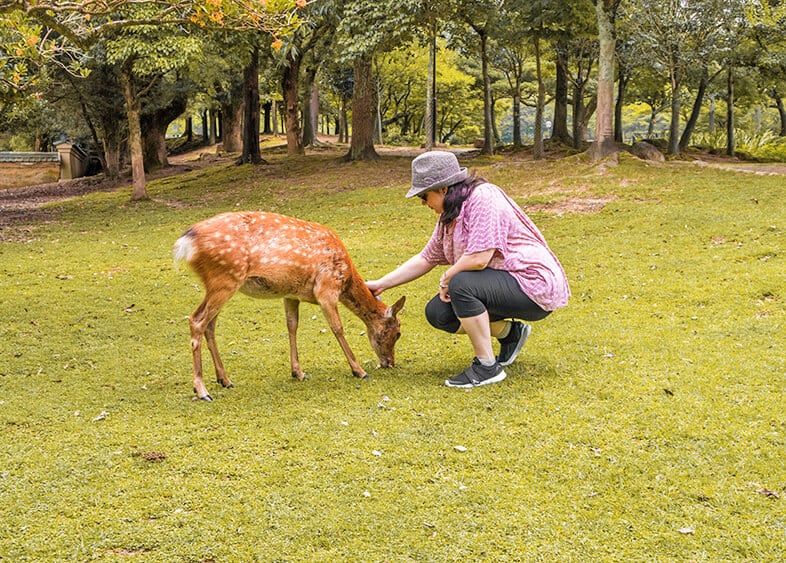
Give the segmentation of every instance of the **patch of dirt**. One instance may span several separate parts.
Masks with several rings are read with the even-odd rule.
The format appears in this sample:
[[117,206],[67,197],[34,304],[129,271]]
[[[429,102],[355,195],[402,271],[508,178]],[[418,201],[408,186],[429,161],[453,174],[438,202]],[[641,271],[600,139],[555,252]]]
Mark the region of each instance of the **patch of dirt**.
[[565,200],[553,203],[529,205],[525,207],[525,211],[537,211],[557,214],[561,215],[565,213],[586,214],[598,213],[609,203],[617,198],[611,197],[605,198],[569,198]]
[[[0,241],[28,240],[38,225],[52,222],[56,217],[56,211],[43,207],[47,204],[98,192],[110,192],[131,186],[131,179],[129,173],[115,179],[107,179],[102,174],[96,176],[0,190]],[[215,147],[202,147],[194,151],[169,157],[170,166],[145,175],[148,181],[156,179],[180,174],[231,160],[231,158],[217,156]]]

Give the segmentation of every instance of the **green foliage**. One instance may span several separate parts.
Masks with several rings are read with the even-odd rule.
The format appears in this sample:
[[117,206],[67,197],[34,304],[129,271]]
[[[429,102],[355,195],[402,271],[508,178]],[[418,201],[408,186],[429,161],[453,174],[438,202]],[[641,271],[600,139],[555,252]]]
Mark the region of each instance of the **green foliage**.
[[[0,253],[3,361],[0,365],[0,557],[10,561],[648,561],[777,561],[786,559],[786,469],[783,464],[786,355],[782,350],[786,307],[783,278],[782,176],[745,175],[683,163],[655,166],[623,156],[617,166],[589,164],[584,158],[534,162],[487,158],[462,162],[499,184],[528,209],[567,269],[573,292],[570,306],[539,323],[505,383],[466,392],[444,387],[442,381],[467,365],[471,354],[466,338],[437,333],[424,321],[421,308],[434,293],[436,274],[383,294],[386,303],[407,294],[395,369],[377,370],[360,322],[342,310],[349,342],[373,376],[367,381],[354,380],[317,307],[302,306],[299,351],[311,380],[300,383],[290,378],[282,303],[238,296],[228,303],[218,325],[218,341],[236,388],[224,390],[210,381],[215,403],[192,402],[189,338],[185,317],[203,297],[194,275],[172,269],[171,245],[189,224],[220,211],[249,208],[279,211],[330,225],[340,234],[364,277],[378,277],[422,248],[436,219],[429,209],[402,197],[408,185],[410,158],[383,157],[378,163],[339,164],[334,152],[299,158],[268,156],[270,167],[230,166],[150,182],[151,202],[130,205],[127,191],[95,195],[48,208],[47,222],[5,231]],[[594,214],[574,213],[583,201],[607,203]]]

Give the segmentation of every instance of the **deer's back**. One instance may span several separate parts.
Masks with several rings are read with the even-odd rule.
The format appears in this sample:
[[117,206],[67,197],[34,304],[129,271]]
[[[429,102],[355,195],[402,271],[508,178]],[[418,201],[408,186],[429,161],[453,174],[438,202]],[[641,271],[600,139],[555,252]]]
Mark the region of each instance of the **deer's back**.
[[232,212],[218,215],[193,225],[183,236],[191,247],[186,260],[206,284],[218,276],[226,276],[241,285],[240,291],[255,297],[270,297],[291,296],[305,301],[316,302],[314,291],[340,290],[352,275],[353,266],[344,245],[333,231],[322,225],[274,213],[260,212]]

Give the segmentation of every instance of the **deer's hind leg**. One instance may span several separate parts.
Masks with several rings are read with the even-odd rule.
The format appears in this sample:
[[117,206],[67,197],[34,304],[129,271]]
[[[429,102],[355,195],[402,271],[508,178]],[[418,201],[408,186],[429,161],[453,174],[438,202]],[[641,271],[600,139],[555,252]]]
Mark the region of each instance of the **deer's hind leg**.
[[198,398],[207,401],[213,400],[209,394],[203,381],[202,358],[201,349],[203,336],[206,341],[214,364],[217,380],[226,387],[231,387],[233,383],[227,378],[215,340],[215,329],[217,317],[222,307],[235,292],[237,288],[224,287],[219,289],[208,289],[203,301],[189,318],[193,364],[193,386]]

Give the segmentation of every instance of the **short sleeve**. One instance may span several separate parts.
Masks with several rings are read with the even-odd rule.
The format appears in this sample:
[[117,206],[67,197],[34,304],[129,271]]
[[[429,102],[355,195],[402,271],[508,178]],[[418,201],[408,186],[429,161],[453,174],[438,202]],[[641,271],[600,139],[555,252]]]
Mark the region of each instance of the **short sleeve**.
[[420,254],[423,259],[431,264],[440,265],[449,264],[444,252],[443,241],[443,234],[444,232],[441,224],[437,222],[433,233],[430,239]]
[[504,253],[507,247],[509,221],[505,213],[509,206],[504,203],[498,195],[499,191],[487,184],[477,187],[472,197],[465,202],[465,210],[463,220],[467,238],[465,253],[472,254],[494,249]]

